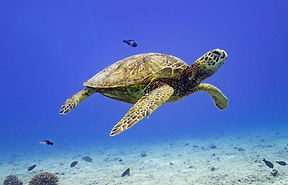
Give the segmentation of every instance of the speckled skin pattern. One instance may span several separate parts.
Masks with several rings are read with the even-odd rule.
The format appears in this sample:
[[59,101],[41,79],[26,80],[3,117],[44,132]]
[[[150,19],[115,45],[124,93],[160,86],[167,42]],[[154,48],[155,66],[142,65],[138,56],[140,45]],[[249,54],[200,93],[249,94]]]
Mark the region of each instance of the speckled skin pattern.
[[134,105],[124,117],[115,125],[110,134],[112,136],[116,135],[120,133],[129,128],[144,118],[148,116],[159,107],[168,100],[170,96],[174,93],[174,89],[168,85],[166,84],[162,86],[159,86],[161,87],[155,89],[148,94],[141,97],[141,99],[136,103]]
[[215,49],[208,52],[198,59],[190,66],[180,59],[174,56],[156,53],[149,53],[132,56],[119,61],[106,68],[84,83],[85,88],[67,100],[61,108],[60,113],[65,114],[77,106],[82,101],[94,93],[98,92],[110,98],[132,104],[134,105],[119,123],[115,125],[110,134],[112,136],[118,134],[127,129],[149,115],[164,103],[169,102],[174,102],[182,99],[192,93],[204,91],[209,93],[213,99],[216,106],[220,109],[226,108],[228,104],[228,100],[219,89],[209,84],[199,84],[204,80],[214,74],[222,65],[227,57],[225,50]]
[[61,114],[65,114],[72,110],[74,108],[81,102],[88,97],[96,92],[96,90],[92,88],[88,88],[90,87],[86,88],[85,88],[71,97],[72,98],[67,99],[65,103],[62,106],[59,113]]

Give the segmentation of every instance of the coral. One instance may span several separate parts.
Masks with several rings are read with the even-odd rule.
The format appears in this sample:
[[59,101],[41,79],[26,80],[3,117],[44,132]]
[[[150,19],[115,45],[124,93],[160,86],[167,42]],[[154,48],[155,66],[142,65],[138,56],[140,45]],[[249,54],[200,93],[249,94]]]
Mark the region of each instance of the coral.
[[9,175],[9,177],[8,175],[4,181],[4,185],[23,185],[23,182],[22,181],[18,179],[16,175]]
[[29,185],[57,185],[58,180],[59,181],[58,177],[54,174],[46,172],[44,172],[39,174],[38,174],[33,177],[29,183]]

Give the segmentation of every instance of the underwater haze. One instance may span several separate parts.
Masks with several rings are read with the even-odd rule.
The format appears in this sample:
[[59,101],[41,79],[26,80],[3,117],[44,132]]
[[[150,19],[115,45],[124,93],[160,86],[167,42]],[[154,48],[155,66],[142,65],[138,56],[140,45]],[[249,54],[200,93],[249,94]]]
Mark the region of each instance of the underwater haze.
[[[31,180],[37,173],[48,172],[58,177],[58,185],[124,184],[146,185],[163,184],[187,185],[236,184],[288,184],[288,143],[288,88],[287,84],[288,16],[287,10],[288,2],[284,0],[266,1],[255,1],[245,0],[239,1],[213,0],[195,1],[184,0],[174,1],[68,1],[16,1],[0,0],[0,81],[1,85],[0,128],[0,184],[9,175],[14,174],[25,184],[33,184]],[[110,136],[110,132],[129,110],[133,105],[108,98],[99,93],[93,94],[66,115],[59,114],[60,107],[67,99],[84,88],[83,83],[105,68],[118,61],[133,55],[145,53],[162,53],[178,57],[190,65],[207,52],[217,48],[225,50],[228,56],[225,62],[215,74],[203,81],[219,88],[228,99],[228,107],[221,111],[215,106],[212,98],[205,92],[194,93],[179,101],[162,105],[148,117],[116,136]],[[136,41],[138,47],[132,47],[122,41],[131,39]],[[53,146],[38,143],[47,139],[55,144]],[[131,171],[122,177],[121,175],[128,167]],[[74,161],[78,162],[73,168],[69,165]],[[37,166],[30,171],[26,170],[33,165]],[[273,163],[273,168],[268,165],[266,161]]]

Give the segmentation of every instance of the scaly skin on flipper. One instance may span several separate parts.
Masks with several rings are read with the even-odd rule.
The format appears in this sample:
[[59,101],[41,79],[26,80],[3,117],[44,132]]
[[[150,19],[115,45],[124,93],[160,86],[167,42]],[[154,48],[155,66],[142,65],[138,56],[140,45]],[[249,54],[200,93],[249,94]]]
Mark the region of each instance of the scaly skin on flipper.
[[196,92],[205,92],[209,93],[209,94],[213,99],[216,106],[218,108],[221,110],[225,109],[228,105],[228,100],[227,98],[219,89],[212,85],[211,84],[201,83],[197,88]]
[[88,97],[96,92],[93,88],[88,87],[80,91],[68,99],[66,101],[61,107],[61,108],[59,112],[61,114],[66,114],[76,107],[77,105]]
[[170,98],[174,92],[173,88],[166,84],[155,89],[148,94],[144,95],[143,97],[138,100],[128,112],[113,128],[110,134],[110,136],[114,136],[122,132],[131,127],[138,122],[149,115],[158,108]]

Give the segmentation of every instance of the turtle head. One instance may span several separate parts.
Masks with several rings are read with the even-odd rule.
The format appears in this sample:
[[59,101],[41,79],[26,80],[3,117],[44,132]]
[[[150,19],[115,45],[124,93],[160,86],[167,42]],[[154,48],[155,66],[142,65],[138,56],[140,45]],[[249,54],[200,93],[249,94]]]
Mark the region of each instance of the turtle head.
[[225,61],[228,56],[226,52],[223,50],[219,49],[215,49],[208,52],[201,57],[191,65],[191,68],[194,73],[191,73],[191,75],[189,79],[197,80],[198,83],[209,77],[215,73],[222,65]]
[[222,65],[225,61],[228,56],[226,52],[223,50],[219,49],[215,49],[208,52],[201,57],[197,60],[198,65],[201,65],[198,67],[200,67],[206,71],[211,73],[214,74]]

